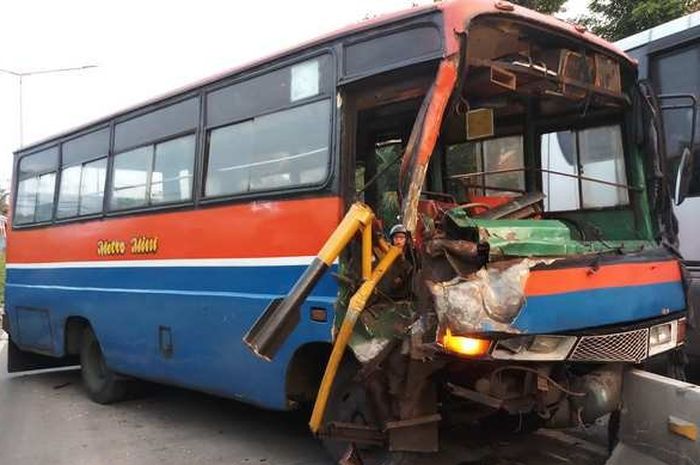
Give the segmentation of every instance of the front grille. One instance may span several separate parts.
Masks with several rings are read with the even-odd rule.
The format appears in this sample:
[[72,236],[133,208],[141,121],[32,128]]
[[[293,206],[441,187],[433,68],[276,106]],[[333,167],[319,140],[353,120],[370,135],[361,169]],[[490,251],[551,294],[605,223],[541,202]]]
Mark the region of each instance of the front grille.
[[584,336],[578,342],[569,358],[570,360],[579,361],[604,362],[639,362],[645,359],[647,355],[648,329],[645,328],[637,330],[612,334]]

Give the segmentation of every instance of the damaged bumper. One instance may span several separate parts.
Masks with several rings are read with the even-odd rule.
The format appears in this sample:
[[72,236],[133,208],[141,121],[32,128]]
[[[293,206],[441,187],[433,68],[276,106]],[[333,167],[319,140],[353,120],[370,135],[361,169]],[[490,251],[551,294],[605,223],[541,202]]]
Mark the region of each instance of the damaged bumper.
[[547,361],[595,362],[614,362],[639,363],[648,358],[676,348],[684,343],[686,327],[686,318],[682,317],[631,330],[606,332],[582,335],[535,335],[510,337],[493,342],[488,357],[497,360],[542,362]]

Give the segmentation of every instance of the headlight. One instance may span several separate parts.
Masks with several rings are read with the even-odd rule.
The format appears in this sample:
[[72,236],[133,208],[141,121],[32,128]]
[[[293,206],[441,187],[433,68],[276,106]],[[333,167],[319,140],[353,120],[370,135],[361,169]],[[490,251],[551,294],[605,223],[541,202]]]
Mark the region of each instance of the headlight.
[[536,336],[524,336],[505,339],[498,342],[491,354],[494,359],[513,360],[548,361],[565,360],[578,339],[574,336],[542,335]]
[[651,346],[656,346],[665,344],[671,341],[671,323],[662,325],[650,328],[649,342]]
[[685,319],[676,320],[654,326],[649,329],[649,356],[653,356],[676,347],[679,344],[683,342],[679,337],[679,324],[684,326],[680,332],[684,333],[684,329]]
[[555,352],[559,347],[567,338],[563,337],[555,336],[536,336],[530,345],[528,350],[532,352],[545,354]]

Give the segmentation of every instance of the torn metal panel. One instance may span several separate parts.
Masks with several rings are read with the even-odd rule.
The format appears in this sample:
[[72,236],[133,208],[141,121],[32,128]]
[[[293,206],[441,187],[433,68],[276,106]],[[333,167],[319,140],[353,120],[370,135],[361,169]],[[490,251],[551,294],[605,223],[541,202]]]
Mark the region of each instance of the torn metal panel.
[[364,364],[369,362],[376,358],[391,342],[391,339],[378,337],[376,338],[371,338],[367,339],[362,337],[358,337],[355,333],[350,341],[349,345],[356,357],[358,361]]
[[519,332],[509,324],[518,314],[525,301],[524,290],[531,268],[539,264],[541,260],[524,260],[501,263],[482,268],[469,278],[459,277],[446,282],[433,283],[430,287],[434,297],[436,311],[441,327],[446,327],[456,333],[464,333],[486,331]]
[[418,204],[421,190],[424,184],[429,161],[434,149],[441,127],[446,108],[457,81],[458,73],[457,56],[443,60],[440,64],[435,80],[421,107],[410,136],[402,163],[400,174],[400,191],[402,203],[402,219],[403,223],[409,231],[415,231],[418,220]]
[[471,241],[489,244],[489,257],[494,260],[503,257],[547,257],[588,254],[614,250],[631,251],[640,249],[654,244],[643,240],[628,240],[623,242],[598,240],[586,242],[573,238],[571,230],[564,221],[549,219],[505,219],[495,220],[469,217],[463,209],[452,209],[446,215],[448,233],[466,238]]
[[414,306],[412,302],[405,301],[387,304],[376,304],[370,307],[361,315],[360,320],[361,325],[356,326],[349,343],[351,349],[359,361],[364,364],[372,360],[380,354],[393,340],[402,338],[410,332],[410,328],[415,319]]

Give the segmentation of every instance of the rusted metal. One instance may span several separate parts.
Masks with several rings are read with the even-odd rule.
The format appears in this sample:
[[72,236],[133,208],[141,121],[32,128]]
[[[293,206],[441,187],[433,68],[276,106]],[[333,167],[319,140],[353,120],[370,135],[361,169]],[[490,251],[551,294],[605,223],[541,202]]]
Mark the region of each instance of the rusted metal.
[[334,421],[328,423],[324,429],[319,432],[319,436],[360,444],[375,445],[380,446],[385,443],[385,436],[378,428],[370,426],[353,423],[338,422]]
[[436,257],[444,254],[445,253],[451,253],[463,259],[472,260],[476,259],[479,255],[480,250],[478,244],[474,242],[463,240],[455,240],[443,238],[437,238],[425,242],[425,252],[432,257]]
[[436,452],[439,450],[438,425],[441,419],[441,415],[437,413],[403,420],[388,422],[386,427],[389,437],[389,448],[391,451],[414,452]]
[[526,194],[516,198],[504,204],[487,210],[477,215],[478,218],[487,219],[515,219],[525,215],[525,218],[530,213],[538,212],[539,208],[535,208],[545,197],[544,193],[538,192]]
[[453,56],[441,62],[434,82],[424,100],[412,130],[402,162],[400,173],[400,190],[402,205],[402,222],[409,231],[415,231],[418,220],[418,203],[425,178],[429,161],[434,149],[441,127],[447,105],[457,82],[458,72],[457,58]]
[[503,408],[504,403],[501,399],[494,397],[460,386],[448,382],[446,386],[450,393],[458,397],[464,398],[464,399],[481,404],[497,410]]
[[391,247],[387,253],[373,271],[371,278],[365,281],[351,299],[344,319],[335,341],[319,390],[309,424],[310,428],[314,433],[318,432],[322,422],[331,388],[340,363],[357,320],[378,282],[401,253],[401,249],[397,247]]

